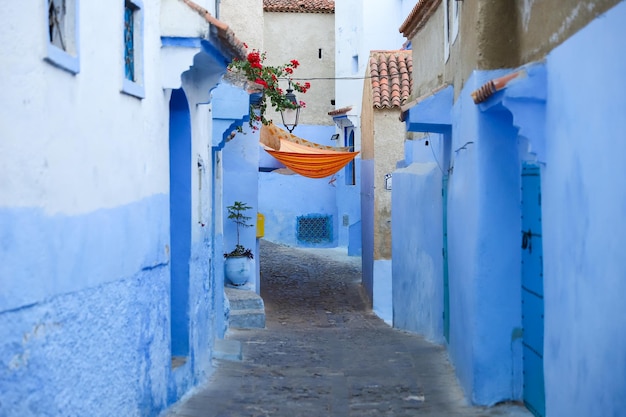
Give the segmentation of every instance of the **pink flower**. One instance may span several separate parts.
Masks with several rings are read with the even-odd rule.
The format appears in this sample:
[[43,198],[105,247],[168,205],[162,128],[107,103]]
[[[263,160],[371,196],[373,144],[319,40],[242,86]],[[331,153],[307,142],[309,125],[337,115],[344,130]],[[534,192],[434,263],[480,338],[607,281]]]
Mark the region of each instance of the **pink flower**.
[[306,108],[306,103],[302,101],[300,101],[299,104],[301,108]]

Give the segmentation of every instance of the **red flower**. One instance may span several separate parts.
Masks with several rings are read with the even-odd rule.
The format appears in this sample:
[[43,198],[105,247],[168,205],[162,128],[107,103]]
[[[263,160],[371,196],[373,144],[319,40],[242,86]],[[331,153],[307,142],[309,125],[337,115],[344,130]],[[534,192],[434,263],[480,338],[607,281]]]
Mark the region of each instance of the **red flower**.
[[267,88],[269,87],[267,82],[260,78],[257,78],[255,81],[255,83],[259,84]]
[[248,49],[248,45],[244,42],[243,44],[244,48]]
[[247,59],[250,63],[251,64],[255,64],[259,63],[260,64],[261,59],[260,55],[258,51],[254,51],[250,53],[249,53],[247,57]]
[[310,82],[305,82],[304,87],[307,89],[309,89],[311,86]]
[[306,103],[302,101],[300,101],[299,104],[301,108],[306,108]]
[[294,67],[292,68],[297,68],[299,66],[299,62],[298,61],[294,59],[295,60],[292,60],[290,61],[292,66]]
[[286,72],[289,74],[293,74],[293,69],[289,67],[286,67],[285,69],[285,73]]

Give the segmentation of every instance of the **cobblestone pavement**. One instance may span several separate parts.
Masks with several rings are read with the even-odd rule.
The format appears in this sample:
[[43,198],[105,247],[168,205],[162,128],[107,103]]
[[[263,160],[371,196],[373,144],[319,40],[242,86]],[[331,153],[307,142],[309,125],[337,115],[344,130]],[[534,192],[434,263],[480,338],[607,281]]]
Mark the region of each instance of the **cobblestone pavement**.
[[218,361],[209,382],[172,408],[168,417],[258,417],[439,416],[443,417],[466,416],[479,417],[502,416],[529,417],[528,411],[515,403],[489,408],[468,406],[457,383],[443,347],[429,343],[419,336],[392,329],[367,309],[360,292],[361,271],[359,258],[343,256],[335,249],[304,250],[291,248],[261,241],[261,287],[267,315],[267,328],[256,330],[230,330],[226,338],[242,341],[243,362]]

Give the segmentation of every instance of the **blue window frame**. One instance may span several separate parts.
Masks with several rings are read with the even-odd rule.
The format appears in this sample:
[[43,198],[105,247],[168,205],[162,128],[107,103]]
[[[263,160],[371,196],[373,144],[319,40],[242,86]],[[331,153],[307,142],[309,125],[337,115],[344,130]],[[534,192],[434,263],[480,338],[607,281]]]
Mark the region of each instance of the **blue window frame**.
[[131,81],[135,81],[135,65],[134,60],[135,56],[134,45],[134,13],[136,9],[132,3],[126,1],[125,5],[124,20],[124,46],[125,78]]
[[143,5],[141,0],[124,0],[124,24],[123,28],[124,54],[124,76],[122,88],[122,92],[139,98],[145,98],[145,92],[143,82]]
[[[345,167],[345,185],[356,185],[356,181],[355,162],[353,158]],[[353,128],[347,128],[346,131],[345,142],[345,146],[349,147],[349,151],[354,151],[355,143],[355,136]]]
[[47,0],[45,4],[47,9],[47,52],[45,60],[55,66],[76,75],[80,70],[79,47],[79,0]]

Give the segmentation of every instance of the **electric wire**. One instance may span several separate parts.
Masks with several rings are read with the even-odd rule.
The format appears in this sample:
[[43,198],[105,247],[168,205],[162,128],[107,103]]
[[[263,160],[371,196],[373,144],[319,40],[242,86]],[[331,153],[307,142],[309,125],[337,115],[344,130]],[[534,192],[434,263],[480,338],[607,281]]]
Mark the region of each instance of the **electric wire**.
[[[440,164],[435,154],[435,153],[431,143],[429,146],[431,150],[431,152],[436,163],[442,174],[443,175],[445,176],[445,173]],[[432,142],[430,139],[430,133],[427,133],[426,137],[425,137],[427,141]]]

